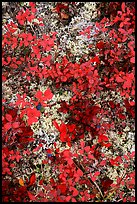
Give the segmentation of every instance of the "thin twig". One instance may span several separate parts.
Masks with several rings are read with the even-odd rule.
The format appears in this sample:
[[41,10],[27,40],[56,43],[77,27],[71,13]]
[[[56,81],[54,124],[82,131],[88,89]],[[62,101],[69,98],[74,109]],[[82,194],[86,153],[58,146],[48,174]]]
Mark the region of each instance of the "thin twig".
[[97,188],[100,193],[102,198],[104,198],[103,194],[100,188],[96,182],[94,180],[94,182],[90,179],[92,178],[87,178],[93,182],[91,183],[95,183],[94,184]]
[[[98,185],[95,181],[93,182],[90,177],[86,177],[86,179],[88,179],[92,185],[96,186],[97,189],[97,188],[101,196],[104,199],[104,197],[103,194],[99,186]],[[77,161],[74,158],[73,161],[77,168],[79,168],[83,172],[83,174],[85,174],[85,170],[82,165],[78,165]],[[85,176],[85,175],[84,175]]]
[[118,201],[115,202],[119,202],[123,200],[121,199],[118,200]]

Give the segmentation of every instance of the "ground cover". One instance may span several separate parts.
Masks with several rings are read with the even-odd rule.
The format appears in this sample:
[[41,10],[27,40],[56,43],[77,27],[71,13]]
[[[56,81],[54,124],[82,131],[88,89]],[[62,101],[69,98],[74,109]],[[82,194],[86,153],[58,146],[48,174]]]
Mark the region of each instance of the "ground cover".
[[82,202],[135,202],[135,146],[134,141],[135,125],[134,121],[135,115],[134,111],[135,103],[135,54],[134,50],[135,36],[135,7],[134,2],[110,2],[106,3],[80,2],[16,2],[8,4],[3,4],[2,35],[2,119],[2,198],[4,202]]

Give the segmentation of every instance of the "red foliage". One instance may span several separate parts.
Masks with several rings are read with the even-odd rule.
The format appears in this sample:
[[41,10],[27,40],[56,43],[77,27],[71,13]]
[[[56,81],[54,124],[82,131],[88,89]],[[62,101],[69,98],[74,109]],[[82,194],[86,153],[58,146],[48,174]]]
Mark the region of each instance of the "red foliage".
[[[134,108],[135,104],[135,50],[134,52],[135,13],[134,2],[108,2],[101,3],[99,13],[100,21],[94,23],[99,29],[96,34],[95,50],[94,57],[89,57],[87,61],[80,59],[79,63],[73,62],[69,59],[69,54],[54,62],[50,52],[54,47],[54,43],[56,39],[56,33],[44,34],[41,39],[26,29],[28,21],[34,25],[38,24],[34,22],[36,10],[35,2],[29,2],[29,8],[23,8],[16,16],[17,23],[10,22],[5,25],[6,32],[3,33],[2,48],[3,50],[2,55],[3,73],[2,78],[3,82],[7,81],[9,76],[19,75],[27,79],[24,87],[25,93],[21,95],[17,94],[17,100],[7,106],[6,99],[3,99],[2,116],[2,193],[4,202],[27,202],[31,201],[46,202],[67,202],[96,201],[100,192],[96,185],[96,181],[104,195],[109,192],[112,187],[117,187],[116,191],[123,202],[128,201],[134,201],[134,197],[127,196],[123,200],[124,189],[122,192],[120,186],[125,186],[129,189],[133,189],[135,184],[134,175],[134,171],[127,173],[124,180],[118,176],[116,185],[113,181],[102,173],[102,169],[106,166],[115,167],[119,166],[125,159],[128,162],[123,164],[126,169],[130,164],[130,160],[134,160],[135,152],[127,155],[108,158],[105,154],[101,152],[102,147],[113,149],[113,145],[106,133],[109,129],[114,127],[115,122],[113,118],[114,115],[120,120],[123,126],[128,114],[131,119],[135,117],[135,112]],[[45,192],[39,191],[36,196],[31,191],[37,183],[36,172],[29,175],[25,182],[22,178],[14,180],[14,170],[22,161],[24,155],[29,155],[38,151],[44,145],[41,143],[32,150],[28,149],[28,144],[35,141],[31,125],[39,120],[41,113],[36,107],[40,104],[44,107],[48,105],[46,101],[52,99],[53,95],[49,87],[44,93],[38,89],[29,94],[29,87],[32,81],[39,82],[44,79],[44,81],[52,80],[55,89],[59,89],[64,86],[73,93],[70,103],[62,101],[58,112],[68,113],[67,124],[62,121],[60,125],[54,119],[53,124],[59,132],[60,142],[73,148],[67,149],[56,148],[56,143],[54,144],[55,148],[46,150],[48,157],[42,160],[42,165],[52,164],[51,171],[57,172],[56,178],[51,174],[50,183],[45,185],[45,181],[44,177],[40,178],[39,183]],[[94,96],[99,99],[102,93],[108,91],[112,91],[119,92],[123,99],[127,115],[126,115],[123,107],[112,99],[108,101],[109,109],[105,109],[106,102],[102,100],[102,105],[95,103]],[[58,13],[61,19],[68,19],[70,14],[64,13],[69,11],[69,6],[73,2],[62,2],[57,4],[54,10]],[[89,38],[92,27],[89,26],[78,34],[85,35]],[[109,116],[112,120],[109,124],[101,121],[104,116]],[[100,35],[106,33],[108,36],[100,40]],[[31,100],[26,99],[28,95],[31,96]],[[41,61],[43,68],[38,67]],[[93,139],[98,139],[95,145]],[[26,116],[26,123],[23,121]],[[104,197],[99,200],[103,201]],[[104,9],[102,13],[100,9]],[[84,138],[88,137],[88,141]],[[79,139],[85,139],[84,141]]]
[[107,177],[105,177],[101,179],[101,184],[103,192],[107,191],[110,187],[110,186],[113,182],[114,181]]
[[28,186],[28,187],[33,185],[34,184],[36,180],[36,176],[35,173],[32,173],[29,179],[29,182],[27,186]]
[[38,121],[38,117],[40,117],[40,112],[35,108],[31,109],[33,108],[28,108],[27,110],[26,108],[26,113],[28,117],[27,123],[29,124],[27,125],[31,125],[33,123]]

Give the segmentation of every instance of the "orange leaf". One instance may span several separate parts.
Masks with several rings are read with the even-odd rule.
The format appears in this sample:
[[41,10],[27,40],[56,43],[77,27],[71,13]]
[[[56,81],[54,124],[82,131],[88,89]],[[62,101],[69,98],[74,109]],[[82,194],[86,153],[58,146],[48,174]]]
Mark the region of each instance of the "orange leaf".
[[57,12],[56,8],[52,8],[52,10],[51,8],[52,12]]
[[19,184],[22,186],[24,186],[24,182],[22,178],[19,179]]

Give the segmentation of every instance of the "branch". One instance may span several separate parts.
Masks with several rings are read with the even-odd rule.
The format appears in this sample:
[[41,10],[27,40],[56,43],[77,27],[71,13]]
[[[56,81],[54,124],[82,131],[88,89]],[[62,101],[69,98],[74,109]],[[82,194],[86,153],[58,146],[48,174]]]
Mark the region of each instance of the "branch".
[[[85,178],[89,180],[91,184],[95,186],[99,192],[102,198],[103,200],[104,198],[103,194],[100,188],[96,182],[95,181],[93,182],[90,177],[87,177]],[[77,164],[79,163],[75,160],[77,159],[73,159],[73,161],[77,168],[79,168],[83,173],[84,174],[86,174],[84,167],[80,164]],[[84,176],[85,176],[86,175],[84,175]]]

